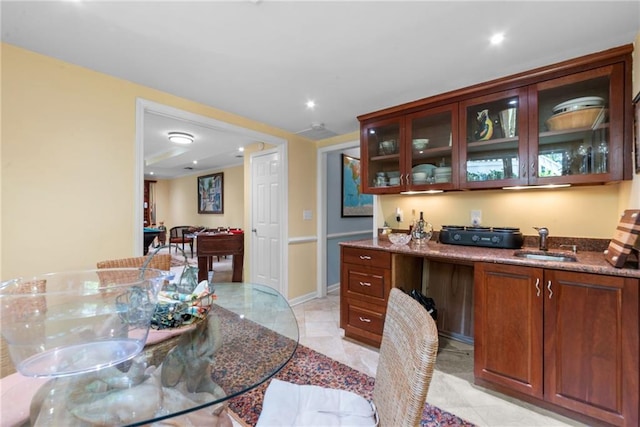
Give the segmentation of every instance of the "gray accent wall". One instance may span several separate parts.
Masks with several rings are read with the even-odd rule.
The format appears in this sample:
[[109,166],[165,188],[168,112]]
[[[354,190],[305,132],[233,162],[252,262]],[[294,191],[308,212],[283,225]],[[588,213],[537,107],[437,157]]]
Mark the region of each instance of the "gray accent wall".
[[[327,264],[326,279],[329,286],[340,283],[340,251],[339,242],[347,241],[371,238],[373,230],[373,217],[341,217],[341,196],[342,153],[359,158],[359,148],[340,152],[327,152],[327,207],[326,218],[327,240],[326,244],[327,256]],[[349,236],[343,236],[346,232]]]

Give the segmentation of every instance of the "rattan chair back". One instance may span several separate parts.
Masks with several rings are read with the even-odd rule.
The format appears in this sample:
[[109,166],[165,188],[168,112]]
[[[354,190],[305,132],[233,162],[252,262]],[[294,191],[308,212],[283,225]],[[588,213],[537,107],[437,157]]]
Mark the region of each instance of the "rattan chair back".
[[142,267],[149,257],[152,257],[147,267],[165,271],[169,271],[171,267],[171,262],[172,256],[169,254],[150,254],[149,256],[145,256],[101,261],[97,263],[97,269],[112,268],[137,268]]
[[423,409],[433,373],[438,349],[438,332],[434,320],[418,302],[397,288],[392,288],[389,296],[373,394],[373,400],[377,408],[381,426],[419,426]]

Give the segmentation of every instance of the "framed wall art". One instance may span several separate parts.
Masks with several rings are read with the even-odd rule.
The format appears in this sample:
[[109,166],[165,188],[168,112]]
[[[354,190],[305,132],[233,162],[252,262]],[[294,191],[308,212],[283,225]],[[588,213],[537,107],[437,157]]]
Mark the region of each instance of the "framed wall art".
[[343,217],[369,217],[373,216],[373,196],[369,194],[362,194],[361,189],[360,159],[354,157],[342,154],[342,166],[341,215]]
[[223,208],[224,196],[223,191],[224,187],[223,182],[223,172],[198,177],[198,213],[203,214],[223,214]]
[[634,132],[635,154],[635,168],[636,174],[640,174],[640,92],[633,98],[634,110],[634,115],[635,119],[634,124]]

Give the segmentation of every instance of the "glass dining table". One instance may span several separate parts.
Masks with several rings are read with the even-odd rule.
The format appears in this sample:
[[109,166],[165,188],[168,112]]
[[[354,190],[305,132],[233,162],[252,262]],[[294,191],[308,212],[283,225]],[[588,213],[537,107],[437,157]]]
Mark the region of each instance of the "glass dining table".
[[[99,370],[91,373],[51,379],[37,391],[31,403],[31,425],[79,425],[229,425],[225,402],[261,384],[273,376],[291,359],[298,345],[298,326],[293,311],[284,297],[272,288],[262,284],[235,283],[215,283],[216,299],[206,318],[178,334],[165,330],[171,337],[147,346],[138,356],[118,366]],[[3,395],[12,391],[3,389]]]

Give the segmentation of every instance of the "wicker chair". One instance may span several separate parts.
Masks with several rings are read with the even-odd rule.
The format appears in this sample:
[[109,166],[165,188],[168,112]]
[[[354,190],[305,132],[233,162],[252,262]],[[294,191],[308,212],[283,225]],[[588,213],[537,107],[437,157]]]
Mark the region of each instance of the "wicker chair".
[[[143,256],[141,257],[137,257],[102,261],[97,263],[97,269],[112,268],[137,268],[142,266],[148,257]],[[164,271],[169,271],[171,266],[171,260],[172,258],[170,254],[154,254],[147,267],[158,269]]]
[[[400,290],[393,288],[390,292],[373,394],[373,406],[361,396],[343,390],[331,389],[310,385],[298,385],[273,379],[265,392],[263,407],[257,426],[294,425],[364,425],[363,418],[370,418],[370,426],[379,425],[386,427],[419,425],[424,405],[434,369],[438,347],[438,333],[434,320],[418,302]],[[340,407],[329,407],[329,402],[340,403]]]

